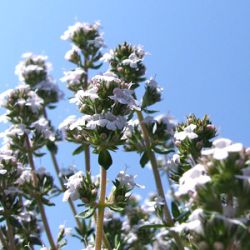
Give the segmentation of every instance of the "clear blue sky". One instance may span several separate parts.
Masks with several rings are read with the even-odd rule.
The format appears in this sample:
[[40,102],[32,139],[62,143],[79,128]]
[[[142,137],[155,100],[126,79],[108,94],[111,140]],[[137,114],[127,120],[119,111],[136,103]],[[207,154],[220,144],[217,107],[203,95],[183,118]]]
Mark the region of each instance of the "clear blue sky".
[[[174,1],[164,0],[129,0],[125,1],[109,0],[104,1],[64,0],[44,0],[40,1],[30,0],[14,1],[0,1],[0,27],[1,35],[0,58],[0,92],[17,84],[17,78],[14,74],[15,65],[19,62],[21,54],[27,51],[47,54],[54,67],[53,76],[58,80],[62,75],[63,70],[70,69],[71,65],[64,61],[64,54],[70,47],[69,43],[60,40],[60,36],[68,26],[73,24],[76,20],[90,22],[97,20],[102,22],[105,40],[109,48],[114,47],[117,43],[125,41],[142,44],[151,55],[147,57],[146,62],[148,70],[147,75],[157,75],[157,80],[164,88],[164,101],[156,107],[163,113],[169,112],[181,122],[187,114],[192,112],[199,116],[209,114],[214,123],[218,126],[221,136],[230,138],[235,141],[240,141],[250,147],[250,101],[249,97],[250,89],[250,2],[246,0],[235,1],[231,0],[178,0]],[[149,170],[139,171],[139,166],[134,155],[129,162],[124,156],[115,158],[115,165],[112,170],[111,177],[121,168],[127,164],[129,168],[128,172],[139,173],[138,179],[141,184],[145,182],[150,183],[149,188],[153,187]],[[53,216],[52,224],[55,230],[60,223],[65,222],[70,226],[72,218],[65,215],[68,211],[66,205],[59,205],[56,209],[50,209],[49,214]],[[54,118],[54,123],[57,124],[70,114],[76,111],[75,107],[68,104],[66,99],[58,110],[51,114]],[[61,151],[61,157],[60,161],[64,166],[70,163],[82,164],[80,157],[69,157],[73,146],[64,145]],[[71,246],[64,249],[81,249],[80,244],[70,240]],[[62,84],[58,81],[67,96],[71,95]],[[47,164],[49,168],[49,161],[43,160],[40,164]]]

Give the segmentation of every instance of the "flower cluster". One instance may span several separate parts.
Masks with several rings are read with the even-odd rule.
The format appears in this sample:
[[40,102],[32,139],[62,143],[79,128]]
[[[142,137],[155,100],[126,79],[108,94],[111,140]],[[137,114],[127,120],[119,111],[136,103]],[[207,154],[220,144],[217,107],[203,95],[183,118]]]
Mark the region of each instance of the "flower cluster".
[[48,60],[46,56],[31,54],[33,53],[26,53],[22,55],[23,60],[16,66],[15,72],[21,82],[29,85],[32,90],[36,91],[39,97],[43,99],[45,105],[47,105],[58,102],[63,96],[63,94],[55,83],[52,78],[49,74],[52,67],[50,63],[46,61]]
[[123,80],[128,83],[132,82],[134,83],[133,88],[138,87],[138,83],[145,80],[145,73],[146,69],[144,63],[143,65],[143,60],[146,53],[143,48],[143,47],[139,45],[137,46],[129,44],[125,42],[113,50],[112,50],[108,53],[104,55],[103,60],[109,62],[111,69],[111,71],[115,73],[117,76]]
[[[115,249],[156,249],[205,249],[250,249],[250,223],[250,149],[224,138],[215,139],[217,130],[206,114],[203,118],[198,118],[193,114],[189,115],[185,122],[177,124],[172,117],[163,115],[151,116],[155,111],[148,109],[154,104],[162,100],[162,89],[153,77],[147,79],[144,58],[146,53],[142,47],[125,42],[103,55],[104,42],[99,22],[92,24],[78,22],[66,30],[61,38],[72,42],[72,48],[65,54],[65,59],[73,63],[75,68],[65,72],[61,79],[73,93],[69,102],[75,104],[79,110],[79,116],[69,116],[59,126],[59,130],[55,129],[48,117],[47,109],[52,109],[63,96],[50,74],[51,66],[46,57],[29,53],[23,54],[23,60],[16,66],[16,73],[21,83],[14,89],[7,90],[0,95],[0,106],[8,110],[1,120],[11,122],[10,128],[0,134],[3,144],[0,150],[0,222],[0,241],[3,249],[34,249],[37,244],[43,249],[60,250],[67,244],[67,236],[72,235],[79,239],[88,250]],[[135,182],[137,175],[131,175],[124,171],[119,172],[113,181],[108,182],[108,169],[114,163],[110,152],[118,151],[121,145],[126,152],[135,152],[140,154],[140,167],[149,166],[156,185],[157,193],[152,193],[142,201],[133,192],[135,187],[145,188]],[[63,193],[62,201],[69,203],[76,222],[75,232],[60,224],[57,238],[53,238],[44,206],[54,206],[52,198]],[[61,169],[57,157],[57,141],[61,139],[61,134],[68,141],[78,144],[72,155],[84,153],[85,171],[73,167]],[[38,157],[43,157],[46,153],[44,146],[46,146],[59,181],[60,189],[54,183],[54,179],[46,167],[36,167]],[[93,176],[90,149],[97,155],[101,173],[97,176]],[[89,78],[90,70],[98,70],[104,62],[108,62],[109,68],[105,73],[99,73]],[[141,101],[137,99],[137,90],[142,82],[146,82]],[[41,236],[44,228],[51,247],[45,246]],[[170,189],[166,194],[165,185]],[[77,201],[79,208],[74,207]],[[114,165],[120,165],[118,160]]]

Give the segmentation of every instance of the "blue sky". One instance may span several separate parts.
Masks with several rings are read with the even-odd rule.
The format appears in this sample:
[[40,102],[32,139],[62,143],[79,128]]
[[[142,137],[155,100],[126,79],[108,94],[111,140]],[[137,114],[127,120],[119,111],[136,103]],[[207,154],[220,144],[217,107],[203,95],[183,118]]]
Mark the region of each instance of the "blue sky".
[[[105,42],[111,48],[124,41],[144,45],[146,51],[151,52],[145,62],[148,68],[147,76],[156,75],[156,79],[164,88],[164,101],[156,108],[163,113],[171,113],[181,122],[188,113],[194,113],[198,116],[209,115],[219,129],[220,135],[250,146],[250,138],[249,134],[250,124],[250,34],[249,30],[250,20],[250,2],[246,0],[235,1],[231,0],[178,0],[174,1],[162,0],[136,0],[118,1],[112,0],[100,1],[94,0],[90,1],[76,0],[67,1],[59,0],[45,0],[41,1],[29,0],[15,1],[0,1],[0,25],[1,35],[0,58],[0,91],[15,87],[18,82],[14,73],[15,65],[19,62],[22,53],[29,51],[48,55],[53,65],[53,75],[67,95],[59,109],[50,114],[55,124],[61,122],[66,116],[76,112],[75,107],[67,103],[67,98],[70,94],[59,80],[64,70],[71,69],[71,65],[64,60],[64,54],[71,47],[68,42],[60,40],[60,36],[68,26],[73,24],[76,20],[90,22],[101,20],[103,27]],[[132,155],[129,162],[123,154],[119,154],[114,160],[115,167],[111,170],[110,178],[126,165],[131,173],[138,173],[138,180],[141,184],[145,182],[149,183],[149,189],[153,187],[153,181],[148,170],[140,171],[137,157]],[[69,212],[66,205],[59,204],[60,214],[57,209],[49,209],[49,215],[54,217],[50,221],[55,231],[60,223],[72,224],[72,217],[65,215]],[[60,163],[65,165],[72,163],[79,165],[83,164],[82,158],[69,156],[74,146],[63,143],[60,155]],[[80,249],[81,245],[70,239],[71,246],[64,249]],[[43,160],[37,164],[46,164],[50,168],[49,160]],[[93,157],[94,172],[98,170]]]

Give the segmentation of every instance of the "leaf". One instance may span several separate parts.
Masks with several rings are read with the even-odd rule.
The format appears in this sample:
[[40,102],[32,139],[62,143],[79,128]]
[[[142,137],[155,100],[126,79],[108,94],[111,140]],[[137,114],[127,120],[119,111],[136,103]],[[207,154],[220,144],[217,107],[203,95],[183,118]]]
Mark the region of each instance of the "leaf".
[[125,209],[120,207],[114,206],[109,206],[110,209],[116,212],[123,212],[124,210]]
[[56,108],[56,106],[54,105],[49,105],[48,108],[51,109],[51,110]]
[[178,207],[176,203],[174,202],[172,202],[171,205],[171,210],[173,215],[175,219],[179,217],[180,216],[180,212]]
[[46,153],[42,153],[34,152],[33,154],[37,157],[41,157],[45,155],[46,155]]
[[150,224],[148,225],[144,225],[139,228],[141,229],[156,229],[166,227],[166,225],[162,224]]
[[159,154],[168,154],[174,152],[174,150],[172,149],[168,149],[163,146],[157,146],[153,148],[154,151]]
[[149,160],[147,152],[144,152],[142,156],[141,155],[140,164],[142,168],[144,168],[146,164],[147,164]]
[[48,142],[47,147],[49,151],[55,154],[57,154],[58,149],[56,144],[53,142]]
[[152,114],[158,112],[158,111],[153,110],[143,109],[144,112],[148,114]]
[[98,162],[106,171],[112,164],[112,158],[108,150],[102,150],[99,154],[98,158]]
[[95,212],[95,208],[90,208],[82,212],[75,216],[78,218],[86,219],[91,217],[94,213]]
[[73,155],[77,155],[84,151],[85,147],[84,143],[83,145],[81,145],[74,150],[72,154]]

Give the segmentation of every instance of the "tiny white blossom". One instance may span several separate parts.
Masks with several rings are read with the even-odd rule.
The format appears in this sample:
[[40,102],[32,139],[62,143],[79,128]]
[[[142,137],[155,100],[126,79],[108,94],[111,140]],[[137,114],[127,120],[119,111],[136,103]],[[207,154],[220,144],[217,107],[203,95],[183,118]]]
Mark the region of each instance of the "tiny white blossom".
[[86,73],[85,72],[82,68],[76,68],[75,70],[69,71],[64,72],[64,76],[60,79],[62,82],[67,82],[68,85],[71,86],[77,85],[81,83],[83,77]]
[[73,45],[72,44],[72,48],[68,51],[67,52],[65,55],[64,59],[65,57],[65,61],[66,60],[70,61],[72,57],[73,57],[75,53],[80,54],[81,52],[81,51],[77,46]]
[[116,74],[113,73],[109,71],[105,72],[104,74],[96,75],[91,79],[92,84],[97,87],[98,87],[100,82],[104,82],[108,85],[113,82],[114,82],[118,84],[122,83],[121,82],[121,81]]
[[70,176],[65,185],[67,189],[64,193],[63,200],[65,203],[70,197],[73,200],[75,200],[79,198],[79,195],[78,190],[80,187],[83,180],[83,172],[81,171],[79,171],[74,174],[75,175]]
[[217,160],[222,160],[226,159],[229,155],[229,153],[237,153],[242,151],[243,149],[243,145],[240,143],[232,143],[232,141],[228,139],[222,138],[221,138],[214,141],[213,142],[213,148],[209,149],[205,149],[201,151],[202,155],[212,155],[213,158]]
[[135,182],[135,177],[136,179],[137,175],[130,175],[126,173],[124,172],[126,171],[120,171],[116,178],[118,181],[119,179],[120,184],[125,186],[125,187],[129,189],[133,189],[136,186],[140,188],[145,188],[144,186],[140,185]]
[[20,185],[22,185],[28,182],[31,182],[32,178],[32,174],[31,169],[25,169],[21,174],[19,178],[17,179],[16,183]]
[[101,61],[108,62],[113,58],[114,54],[114,50],[111,49],[111,50],[103,55],[100,59]]
[[61,130],[65,130],[67,128],[77,120],[77,117],[75,115],[71,115],[67,117],[64,121],[59,124],[58,128]]
[[163,198],[156,195],[154,195],[154,197],[150,199],[146,199],[143,204],[142,207],[143,210],[148,213],[151,213],[155,211],[156,207],[162,207],[160,206],[164,205],[164,201]]
[[60,224],[62,225],[59,225],[59,229],[60,231],[64,231],[64,235],[67,236],[71,236],[72,234],[72,228],[68,227],[67,228],[64,224]]
[[31,124],[31,127],[36,129],[36,131],[37,131],[43,135],[45,139],[47,139],[51,141],[55,141],[55,135],[53,131],[51,131],[51,128],[50,128],[48,120],[43,117],[40,117],[42,118],[38,118],[40,119],[36,121]]
[[30,91],[29,94],[29,96],[27,100],[26,99],[26,104],[24,105],[29,106],[30,106],[31,109],[33,113],[38,113],[42,108],[43,103],[43,99],[40,98],[34,91]]
[[136,69],[138,67],[138,63],[140,63],[142,61],[141,58],[138,57],[135,53],[131,53],[129,57],[127,58],[129,59],[124,59],[122,62],[123,65],[128,65],[132,68]]
[[134,92],[133,90],[125,89],[116,88],[113,90],[113,94],[115,95],[108,97],[118,103],[129,105],[127,106],[132,110],[136,110],[140,111],[141,110],[140,105],[138,101],[133,98],[135,97],[132,96]]
[[77,22],[73,25],[68,27],[68,28],[61,37],[62,40],[71,40],[74,36],[76,34],[82,31],[83,32],[85,33],[94,30],[98,30],[100,27],[100,23],[101,22],[97,21],[93,24]]
[[146,81],[146,86],[148,86],[150,88],[155,89],[157,93],[161,94],[163,92],[163,88],[159,87],[158,83],[156,81],[153,77],[150,77],[150,79]]
[[76,93],[74,98],[70,99],[70,103],[75,103],[76,105],[80,105],[85,98],[91,98],[89,99],[94,100],[98,98],[99,97],[97,93],[98,89],[94,87],[92,88],[91,88],[87,90],[80,90],[76,92],[78,93]]
[[174,135],[175,139],[181,141],[185,140],[187,138],[191,140],[196,138],[199,136],[193,131],[196,129],[196,125],[192,124],[188,125],[188,126],[184,128],[184,130],[180,132],[176,132]]
[[203,214],[203,210],[199,208],[195,210],[190,214],[190,215],[187,221],[187,222],[177,225],[171,228],[171,230],[172,230],[179,233],[184,231],[186,230],[190,231],[194,231],[199,234],[203,234],[204,232],[203,227],[201,222],[201,218]]
[[197,164],[197,165],[193,167],[189,170],[185,172],[182,176],[179,181],[179,187],[176,193],[175,194],[177,197],[191,193],[194,197],[196,193],[196,187],[197,187],[211,181],[211,178],[207,175],[206,171],[205,166],[201,165],[202,164]]
[[114,131],[118,129],[121,130],[125,127],[127,122],[125,117],[121,116],[115,116],[111,113],[107,113],[103,115],[96,114],[90,117],[90,119],[85,127],[92,130],[96,129],[96,126],[102,127],[106,127],[109,131],[110,130]]

